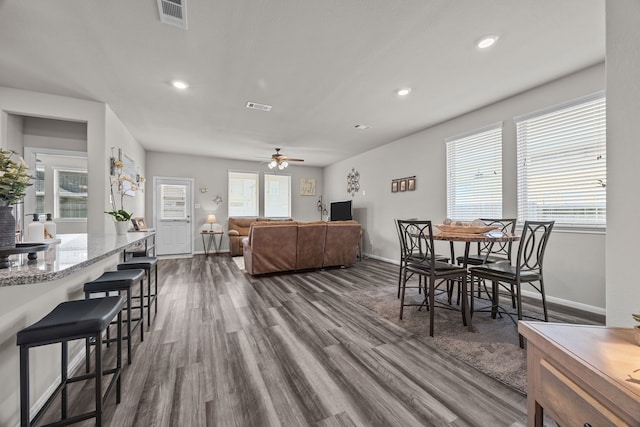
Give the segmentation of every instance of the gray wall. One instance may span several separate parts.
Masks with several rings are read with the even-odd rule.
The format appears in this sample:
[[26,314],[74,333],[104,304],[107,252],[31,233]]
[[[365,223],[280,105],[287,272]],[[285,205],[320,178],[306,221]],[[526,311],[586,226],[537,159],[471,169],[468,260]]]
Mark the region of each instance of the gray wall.
[[[146,157],[147,182],[146,197],[146,211],[150,213],[146,221],[151,221],[153,209],[153,177],[194,178],[194,245],[196,254],[203,252],[202,240],[199,231],[209,227],[205,223],[207,215],[212,213],[216,215],[218,222],[224,226],[225,234],[228,228],[228,192],[227,187],[229,170],[236,171],[260,172],[260,216],[264,211],[262,202],[263,184],[263,174],[272,172],[265,163],[250,161],[242,161],[200,156],[180,155],[157,152],[147,152]],[[322,168],[295,165],[290,163],[289,167],[277,174],[291,175],[292,207],[292,218],[299,221],[309,221],[320,220],[320,214],[317,210],[316,206],[323,189],[323,172]],[[316,191],[316,196],[299,196],[299,182],[301,178],[313,178],[317,180]],[[225,235],[222,241],[221,250],[228,251],[228,239]],[[224,201],[218,205],[212,201],[219,194]],[[201,193],[200,188],[207,188],[207,193]]]
[[637,44],[640,39],[640,2],[636,0],[610,0],[606,2],[607,82],[607,162],[608,176],[607,185],[607,251],[606,272],[607,326],[630,326],[634,324],[630,313],[640,313],[640,287],[630,268],[637,264],[640,254],[640,229],[635,226],[640,208],[638,164],[640,160],[640,51]]
[[[517,213],[516,170],[516,132],[513,117],[603,90],[605,86],[604,64],[599,64],[587,69],[469,113],[386,145],[327,167],[324,174],[325,194],[332,200],[346,199],[346,175],[353,167],[360,172],[360,190],[353,198],[355,215],[365,229],[365,253],[382,259],[398,262],[399,244],[392,219],[415,217],[432,220],[437,223],[446,217],[446,152],[444,139],[498,122],[503,122],[503,216],[515,217]],[[555,231],[549,243],[546,261],[545,282],[549,299],[577,307],[603,313],[605,308],[605,234]],[[391,179],[414,175],[417,180],[415,191],[391,193]],[[439,252],[448,253],[448,243],[439,241]],[[458,254],[462,253],[463,247],[459,245],[456,250]]]

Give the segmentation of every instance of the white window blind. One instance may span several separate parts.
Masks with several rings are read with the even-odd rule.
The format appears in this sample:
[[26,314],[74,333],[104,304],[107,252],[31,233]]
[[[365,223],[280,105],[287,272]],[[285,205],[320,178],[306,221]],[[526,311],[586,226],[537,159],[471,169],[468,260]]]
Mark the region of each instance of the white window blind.
[[259,174],[252,172],[240,172],[228,171],[228,195],[229,205],[228,212],[229,216],[258,216],[258,184]]
[[469,221],[479,218],[502,218],[502,124],[495,124],[460,137],[454,137],[446,140],[447,164],[447,217],[457,221]]
[[266,217],[274,217],[287,218],[291,216],[291,176],[265,174],[264,177],[265,184],[264,195],[265,204],[264,209]]
[[161,205],[160,220],[182,220],[187,219],[187,186],[183,185],[179,185],[161,184]]
[[518,216],[520,220],[555,220],[558,225],[575,226],[604,227],[606,223],[606,97],[601,93],[544,112],[516,118],[517,132],[517,142]]

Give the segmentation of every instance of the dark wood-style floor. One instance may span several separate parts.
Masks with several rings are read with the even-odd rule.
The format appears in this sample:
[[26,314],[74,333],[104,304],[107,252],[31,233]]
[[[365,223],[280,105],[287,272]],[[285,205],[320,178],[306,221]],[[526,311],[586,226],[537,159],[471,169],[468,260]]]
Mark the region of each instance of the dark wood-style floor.
[[[440,352],[429,344],[350,300],[347,293],[356,290],[397,283],[397,266],[370,259],[358,263],[352,268],[254,278],[240,271],[227,255],[160,260],[160,284],[159,311],[143,344],[136,343],[133,364],[123,370],[123,401],[117,406],[113,397],[109,399],[105,425],[113,427],[136,426],[440,426],[526,426],[525,398],[494,380]],[[72,395],[73,412],[80,411],[92,404],[90,386]]]

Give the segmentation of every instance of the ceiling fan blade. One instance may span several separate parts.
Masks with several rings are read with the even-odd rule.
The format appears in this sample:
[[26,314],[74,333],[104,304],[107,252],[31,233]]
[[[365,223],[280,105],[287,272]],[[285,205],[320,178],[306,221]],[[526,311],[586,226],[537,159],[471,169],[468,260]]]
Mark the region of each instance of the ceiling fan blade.
[[289,161],[304,162],[304,159],[298,159],[285,157],[283,160]]

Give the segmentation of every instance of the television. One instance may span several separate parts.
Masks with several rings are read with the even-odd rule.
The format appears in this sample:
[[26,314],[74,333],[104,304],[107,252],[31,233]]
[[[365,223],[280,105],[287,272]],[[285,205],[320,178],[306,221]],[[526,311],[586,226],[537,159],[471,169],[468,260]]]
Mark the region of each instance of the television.
[[353,220],[352,211],[352,200],[347,201],[331,202],[330,207],[330,220],[334,221]]

